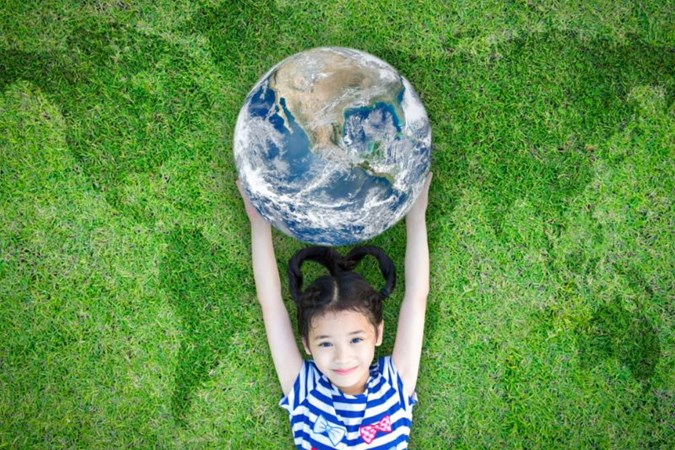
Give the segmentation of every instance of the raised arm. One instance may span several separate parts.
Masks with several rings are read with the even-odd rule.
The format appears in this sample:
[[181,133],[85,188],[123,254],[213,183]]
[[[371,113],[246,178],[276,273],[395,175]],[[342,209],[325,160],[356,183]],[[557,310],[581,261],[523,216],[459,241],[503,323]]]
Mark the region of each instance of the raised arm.
[[406,217],[407,238],[404,273],[405,281],[405,292],[400,311],[396,338],[392,357],[395,365],[402,379],[404,388],[407,395],[412,395],[415,389],[419,368],[423,338],[427,299],[429,291],[429,256],[427,238],[426,220],[425,216],[428,200],[428,191],[432,176],[430,172],[426,180],[423,190]]
[[241,193],[251,225],[251,248],[253,269],[258,300],[261,306],[267,338],[278,377],[284,395],[289,393],[302,365],[302,357],[295,340],[290,319],[282,298],[280,280],[275,258],[270,225],[261,217],[250,203],[238,182],[237,184]]

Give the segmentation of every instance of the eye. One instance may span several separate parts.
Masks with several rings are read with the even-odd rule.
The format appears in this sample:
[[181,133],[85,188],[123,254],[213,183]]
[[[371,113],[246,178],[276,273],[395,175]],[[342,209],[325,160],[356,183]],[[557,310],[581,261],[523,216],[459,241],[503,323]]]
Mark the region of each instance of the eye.
[[364,339],[361,337],[356,337],[351,340],[352,345],[353,344],[357,344],[363,341]]
[[328,348],[332,346],[333,345],[329,342],[320,342],[318,345],[318,347],[323,348]]

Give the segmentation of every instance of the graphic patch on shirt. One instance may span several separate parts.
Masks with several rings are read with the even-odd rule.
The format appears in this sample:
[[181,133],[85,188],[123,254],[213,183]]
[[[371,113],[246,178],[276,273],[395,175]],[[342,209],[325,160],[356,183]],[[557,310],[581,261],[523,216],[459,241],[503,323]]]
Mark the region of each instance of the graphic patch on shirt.
[[359,431],[360,435],[365,442],[369,444],[374,440],[376,436],[379,431],[386,433],[392,432],[390,415],[386,415],[381,420],[374,424],[370,425],[360,426]]
[[341,442],[347,432],[346,428],[338,425],[334,425],[329,423],[323,416],[319,416],[315,424],[313,429],[313,433],[320,435],[324,435],[328,437],[331,442],[335,446]]

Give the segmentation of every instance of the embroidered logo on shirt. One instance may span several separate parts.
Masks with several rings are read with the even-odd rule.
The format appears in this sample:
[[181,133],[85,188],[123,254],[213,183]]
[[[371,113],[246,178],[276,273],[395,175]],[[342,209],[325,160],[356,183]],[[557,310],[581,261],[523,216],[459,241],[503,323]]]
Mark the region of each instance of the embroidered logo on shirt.
[[359,432],[363,440],[369,445],[375,438],[378,432],[381,431],[388,434],[391,430],[391,420],[389,415],[383,417],[380,421],[372,425],[367,425],[359,427]]
[[314,426],[313,431],[315,433],[328,436],[329,439],[334,446],[341,442],[347,431],[345,427],[330,424],[323,416],[319,416]]

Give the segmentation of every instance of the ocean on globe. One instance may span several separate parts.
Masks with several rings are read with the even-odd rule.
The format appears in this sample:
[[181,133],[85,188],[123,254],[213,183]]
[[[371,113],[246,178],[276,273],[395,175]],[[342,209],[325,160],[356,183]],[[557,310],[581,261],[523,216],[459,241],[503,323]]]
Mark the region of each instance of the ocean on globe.
[[256,210],[276,228],[295,238],[312,244],[336,246],[351,244],[373,238],[391,227],[405,215],[422,189],[430,165],[431,133],[427,114],[418,96],[409,82],[387,63],[365,52],[344,48],[330,47],[312,49],[290,56],[273,67],[257,82],[247,96],[236,123],[234,135],[235,162],[242,187]]

